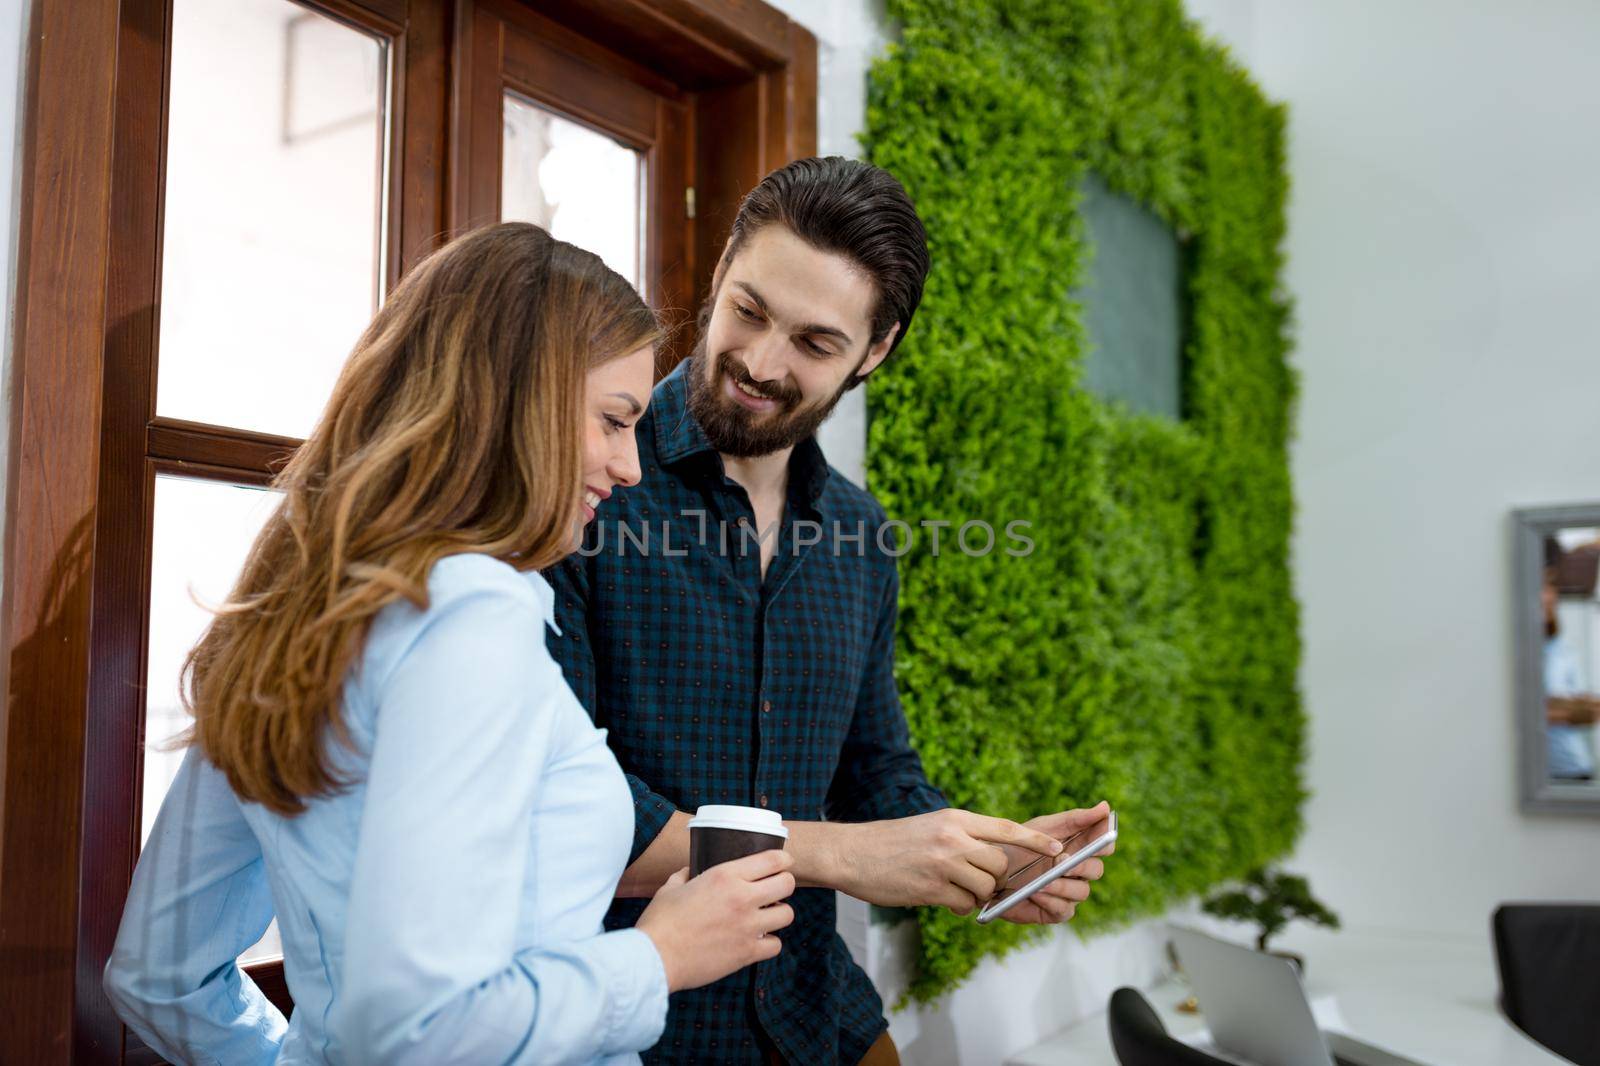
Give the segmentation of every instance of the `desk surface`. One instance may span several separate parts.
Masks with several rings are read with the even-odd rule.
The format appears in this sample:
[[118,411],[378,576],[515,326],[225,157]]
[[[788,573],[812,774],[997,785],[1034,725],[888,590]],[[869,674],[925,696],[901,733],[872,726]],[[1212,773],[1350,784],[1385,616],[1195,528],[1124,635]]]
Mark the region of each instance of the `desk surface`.
[[[1507,1022],[1497,1007],[1498,981],[1487,927],[1481,943],[1429,937],[1348,932],[1288,934],[1273,946],[1302,953],[1307,959],[1307,994],[1316,1000],[1332,995],[1350,1036],[1433,1066],[1570,1066],[1566,1060],[1544,1049]],[[1007,1060],[1007,1066],[1115,1066],[1104,1011],[1083,1019],[1061,1033]],[[1170,977],[1143,991],[1173,1035],[1183,1039],[1204,1028],[1202,1016],[1178,1013],[1174,1006],[1189,994],[1184,981]]]

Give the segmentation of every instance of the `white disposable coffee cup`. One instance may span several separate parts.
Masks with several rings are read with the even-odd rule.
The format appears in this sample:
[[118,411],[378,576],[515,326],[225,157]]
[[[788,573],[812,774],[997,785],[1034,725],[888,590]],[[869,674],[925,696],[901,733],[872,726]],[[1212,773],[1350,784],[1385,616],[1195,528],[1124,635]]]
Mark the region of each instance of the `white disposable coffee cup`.
[[696,876],[712,866],[768,850],[783,849],[789,834],[780,813],[766,809],[731,805],[701,805],[690,821],[690,876]]

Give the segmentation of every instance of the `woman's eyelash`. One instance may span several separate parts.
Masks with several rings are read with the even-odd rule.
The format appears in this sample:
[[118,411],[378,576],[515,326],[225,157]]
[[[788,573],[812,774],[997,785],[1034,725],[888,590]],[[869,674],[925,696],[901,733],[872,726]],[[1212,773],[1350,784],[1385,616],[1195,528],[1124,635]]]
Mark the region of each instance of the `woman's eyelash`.
[[619,431],[626,428],[626,423],[610,415],[606,415],[605,420],[612,429]]

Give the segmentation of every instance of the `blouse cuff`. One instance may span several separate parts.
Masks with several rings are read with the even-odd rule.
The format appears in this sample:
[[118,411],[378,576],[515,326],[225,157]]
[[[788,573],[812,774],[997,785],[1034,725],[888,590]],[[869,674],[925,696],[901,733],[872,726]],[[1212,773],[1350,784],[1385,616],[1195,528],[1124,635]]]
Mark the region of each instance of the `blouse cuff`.
[[602,934],[595,944],[595,964],[605,977],[605,986],[611,991],[608,1015],[604,1020],[605,1034],[603,1054],[612,1055],[641,1052],[657,1044],[664,1030],[668,1003],[667,980],[663,962],[653,942],[645,932],[630,928]]

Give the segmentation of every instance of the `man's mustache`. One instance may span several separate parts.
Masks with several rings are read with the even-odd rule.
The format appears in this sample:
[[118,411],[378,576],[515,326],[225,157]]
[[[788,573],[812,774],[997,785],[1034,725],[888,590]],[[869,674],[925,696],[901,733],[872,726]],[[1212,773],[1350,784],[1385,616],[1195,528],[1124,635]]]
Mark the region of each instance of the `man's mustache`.
[[768,399],[774,400],[792,407],[801,399],[798,389],[779,382],[762,382],[755,380],[741,364],[728,353],[724,352],[717,357],[717,365],[720,372],[734,379],[735,382]]

